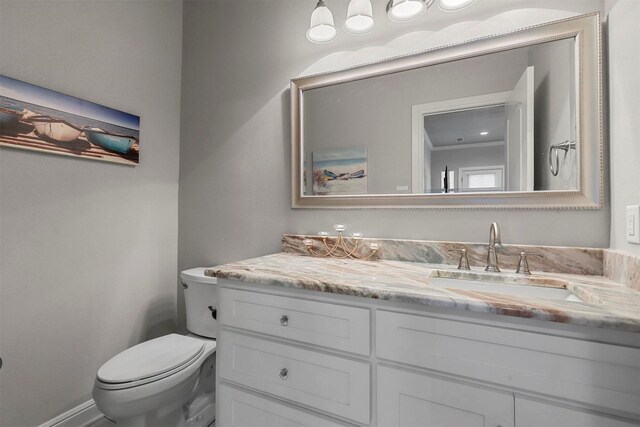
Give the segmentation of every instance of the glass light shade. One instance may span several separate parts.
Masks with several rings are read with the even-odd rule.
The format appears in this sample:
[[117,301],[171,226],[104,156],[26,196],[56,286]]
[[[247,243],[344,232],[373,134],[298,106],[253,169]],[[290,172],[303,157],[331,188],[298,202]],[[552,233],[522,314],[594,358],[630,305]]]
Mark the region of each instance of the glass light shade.
[[308,40],[315,43],[326,43],[333,40],[337,35],[337,29],[334,24],[333,14],[331,12],[325,4],[323,0],[319,0],[311,16],[310,26],[306,34]]
[[344,24],[345,30],[351,33],[358,34],[366,33],[372,29],[374,25],[374,22],[372,12],[372,5],[370,0],[351,0],[348,7],[347,17]]
[[389,0],[386,8],[388,17],[391,21],[398,22],[406,22],[417,18],[424,14],[429,7],[430,7],[434,0]]
[[461,10],[473,4],[477,0],[439,0],[439,8],[444,11],[456,11]]

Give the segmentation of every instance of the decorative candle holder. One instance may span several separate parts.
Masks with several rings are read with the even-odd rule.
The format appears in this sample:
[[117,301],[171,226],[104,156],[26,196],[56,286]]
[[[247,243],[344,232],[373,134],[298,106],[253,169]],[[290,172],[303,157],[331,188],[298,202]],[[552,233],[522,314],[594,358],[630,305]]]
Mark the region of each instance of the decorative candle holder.
[[322,240],[324,248],[324,252],[317,252],[314,247],[315,240],[311,239],[307,239],[303,240],[304,245],[311,255],[319,257],[348,258],[364,260],[369,259],[377,253],[379,246],[375,241],[368,244],[369,252],[362,255],[358,253],[362,239],[362,233],[355,232],[349,237],[355,242],[349,246],[344,236],[346,226],[341,224],[336,224],[333,229],[338,233],[334,244],[330,246],[328,242],[331,236],[326,232],[319,232],[318,235]]

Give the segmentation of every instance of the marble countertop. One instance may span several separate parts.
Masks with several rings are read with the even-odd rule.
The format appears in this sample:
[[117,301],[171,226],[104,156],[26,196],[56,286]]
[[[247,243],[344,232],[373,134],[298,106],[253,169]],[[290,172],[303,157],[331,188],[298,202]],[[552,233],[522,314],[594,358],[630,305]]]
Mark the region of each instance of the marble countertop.
[[[272,285],[354,296],[411,303],[476,312],[519,317],[634,332],[640,332],[640,292],[600,276],[571,274],[543,273],[524,276],[505,271],[501,273],[488,273],[476,268],[471,271],[459,271],[454,266],[390,260],[368,261],[313,257],[289,253],[279,253],[209,268],[205,270],[205,274],[214,277],[238,280],[254,284]],[[494,282],[515,283],[525,286],[541,285],[558,288],[567,288],[584,302],[544,299],[535,297],[511,296],[495,293],[436,287],[431,283],[434,277],[460,278]]]

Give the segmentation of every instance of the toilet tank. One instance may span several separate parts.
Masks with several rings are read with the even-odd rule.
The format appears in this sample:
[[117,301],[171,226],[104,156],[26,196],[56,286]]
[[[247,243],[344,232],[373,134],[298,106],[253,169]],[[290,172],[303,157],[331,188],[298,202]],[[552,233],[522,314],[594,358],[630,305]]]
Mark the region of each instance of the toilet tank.
[[195,268],[188,270],[182,271],[180,275],[180,281],[183,289],[184,295],[186,314],[186,326],[189,332],[205,337],[212,338],[217,338],[217,310],[218,306],[217,279],[213,277],[205,276],[204,273],[205,268]]

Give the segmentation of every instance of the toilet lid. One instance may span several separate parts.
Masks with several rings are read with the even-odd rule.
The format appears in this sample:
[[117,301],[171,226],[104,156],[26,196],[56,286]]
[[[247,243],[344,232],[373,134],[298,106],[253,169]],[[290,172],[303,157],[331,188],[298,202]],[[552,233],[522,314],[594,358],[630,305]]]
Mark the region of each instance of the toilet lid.
[[206,268],[202,267],[198,267],[183,271],[180,274],[181,279],[184,281],[189,281],[198,283],[217,284],[217,278],[215,277],[206,276],[204,273]]
[[122,352],[105,363],[98,371],[97,376],[99,380],[105,383],[125,383],[147,379],[165,374],[171,371],[175,372],[185,368],[195,361],[204,351],[204,345],[202,341],[178,334],[172,334],[141,343]]

